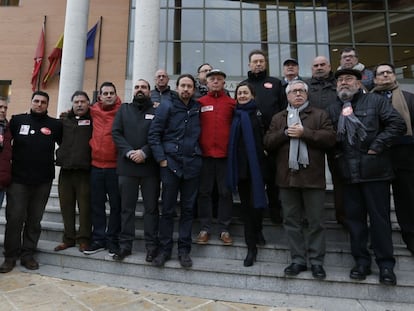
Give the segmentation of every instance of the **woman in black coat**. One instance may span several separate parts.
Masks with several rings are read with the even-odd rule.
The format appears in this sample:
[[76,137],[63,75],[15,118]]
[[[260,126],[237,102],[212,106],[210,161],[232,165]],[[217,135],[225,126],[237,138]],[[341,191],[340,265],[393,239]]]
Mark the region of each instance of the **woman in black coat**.
[[252,86],[246,82],[242,82],[236,87],[235,96],[237,103],[235,113],[232,124],[228,149],[228,167],[227,178],[229,186],[233,191],[238,191],[241,202],[241,212],[244,225],[245,242],[248,248],[248,252],[244,262],[244,266],[252,266],[256,259],[257,251],[257,238],[260,236],[262,227],[262,217],[263,208],[267,208],[267,201],[265,193],[265,188],[263,180],[263,169],[261,166],[264,161],[265,154],[263,144],[263,140],[264,130],[261,119],[261,114],[256,105],[254,98],[254,90]]

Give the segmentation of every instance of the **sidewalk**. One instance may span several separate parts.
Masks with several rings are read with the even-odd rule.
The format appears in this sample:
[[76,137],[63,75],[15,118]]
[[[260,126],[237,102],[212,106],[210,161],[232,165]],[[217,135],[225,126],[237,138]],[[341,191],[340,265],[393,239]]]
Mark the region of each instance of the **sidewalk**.
[[0,274],[0,311],[47,310],[71,310],[75,311],[90,310],[154,310],[173,311],[190,310],[199,311],[203,310],[214,311],[235,311],[239,310],[272,311],[314,311],[318,309],[288,308],[281,308],[211,300],[199,298],[149,292],[141,292],[76,281],[71,281],[24,272],[24,268],[17,266],[12,272],[5,274]]

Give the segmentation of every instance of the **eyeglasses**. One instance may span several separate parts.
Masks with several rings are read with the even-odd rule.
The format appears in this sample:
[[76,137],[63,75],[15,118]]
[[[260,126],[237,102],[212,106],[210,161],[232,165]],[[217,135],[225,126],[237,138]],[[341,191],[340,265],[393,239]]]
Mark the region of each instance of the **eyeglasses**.
[[40,104],[39,103],[43,105],[43,104],[47,104],[47,101],[44,100],[34,99],[31,101],[36,104]]
[[355,55],[342,55],[341,57],[342,59],[349,58],[354,58],[357,56]]
[[386,71],[378,72],[377,71],[376,76],[384,76],[385,74],[390,75],[394,73],[393,71],[387,70]]
[[344,83],[349,83],[357,79],[356,78],[355,76],[346,76],[344,77],[340,77],[337,79],[337,83],[341,83],[346,82]]
[[108,96],[108,95],[112,96],[116,94],[115,93],[114,91],[109,91],[111,92],[103,92],[102,95],[104,96]]
[[303,94],[307,93],[305,89],[292,89],[294,90],[290,90],[289,89],[288,94],[294,93],[292,94],[298,94],[296,93]]

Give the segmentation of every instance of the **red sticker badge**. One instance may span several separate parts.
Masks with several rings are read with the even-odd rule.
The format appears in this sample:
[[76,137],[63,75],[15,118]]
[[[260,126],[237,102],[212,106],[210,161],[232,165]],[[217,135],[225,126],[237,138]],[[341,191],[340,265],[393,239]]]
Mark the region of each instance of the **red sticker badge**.
[[348,116],[352,114],[353,112],[353,110],[351,106],[349,106],[342,109],[342,115],[344,116]]
[[51,135],[51,130],[49,128],[45,127],[44,127],[40,129],[40,132],[44,134],[45,135]]
[[273,83],[267,82],[265,84],[264,82],[264,87],[267,89],[271,89],[273,85],[271,84]]

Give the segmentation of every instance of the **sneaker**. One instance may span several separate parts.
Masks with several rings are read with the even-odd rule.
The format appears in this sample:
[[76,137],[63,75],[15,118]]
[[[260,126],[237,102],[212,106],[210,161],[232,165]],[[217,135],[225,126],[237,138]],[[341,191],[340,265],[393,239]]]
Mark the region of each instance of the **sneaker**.
[[83,251],[84,254],[87,255],[95,254],[96,253],[105,250],[105,247],[95,242],[93,242],[90,246]]
[[220,239],[223,243],[225,245],[232,245],[233,243],[233,241],[229,233],[230,232],[222,232],[220,235]]
[[108,250],[108,254],[111,258],[112,257],[117,254],[118,250],[113,248],[111,248]]
[[193,266],[192,260],[188,253],[182,253],[184,254],[180,254],[178,257],[180,264],[183,268],[189,268]]
[[199,244],[204,245],[202,244],[207,244],[209,240],[209,233],[206,231],[202,230],[202,232],[201,230],[197,237],[196,243]]

